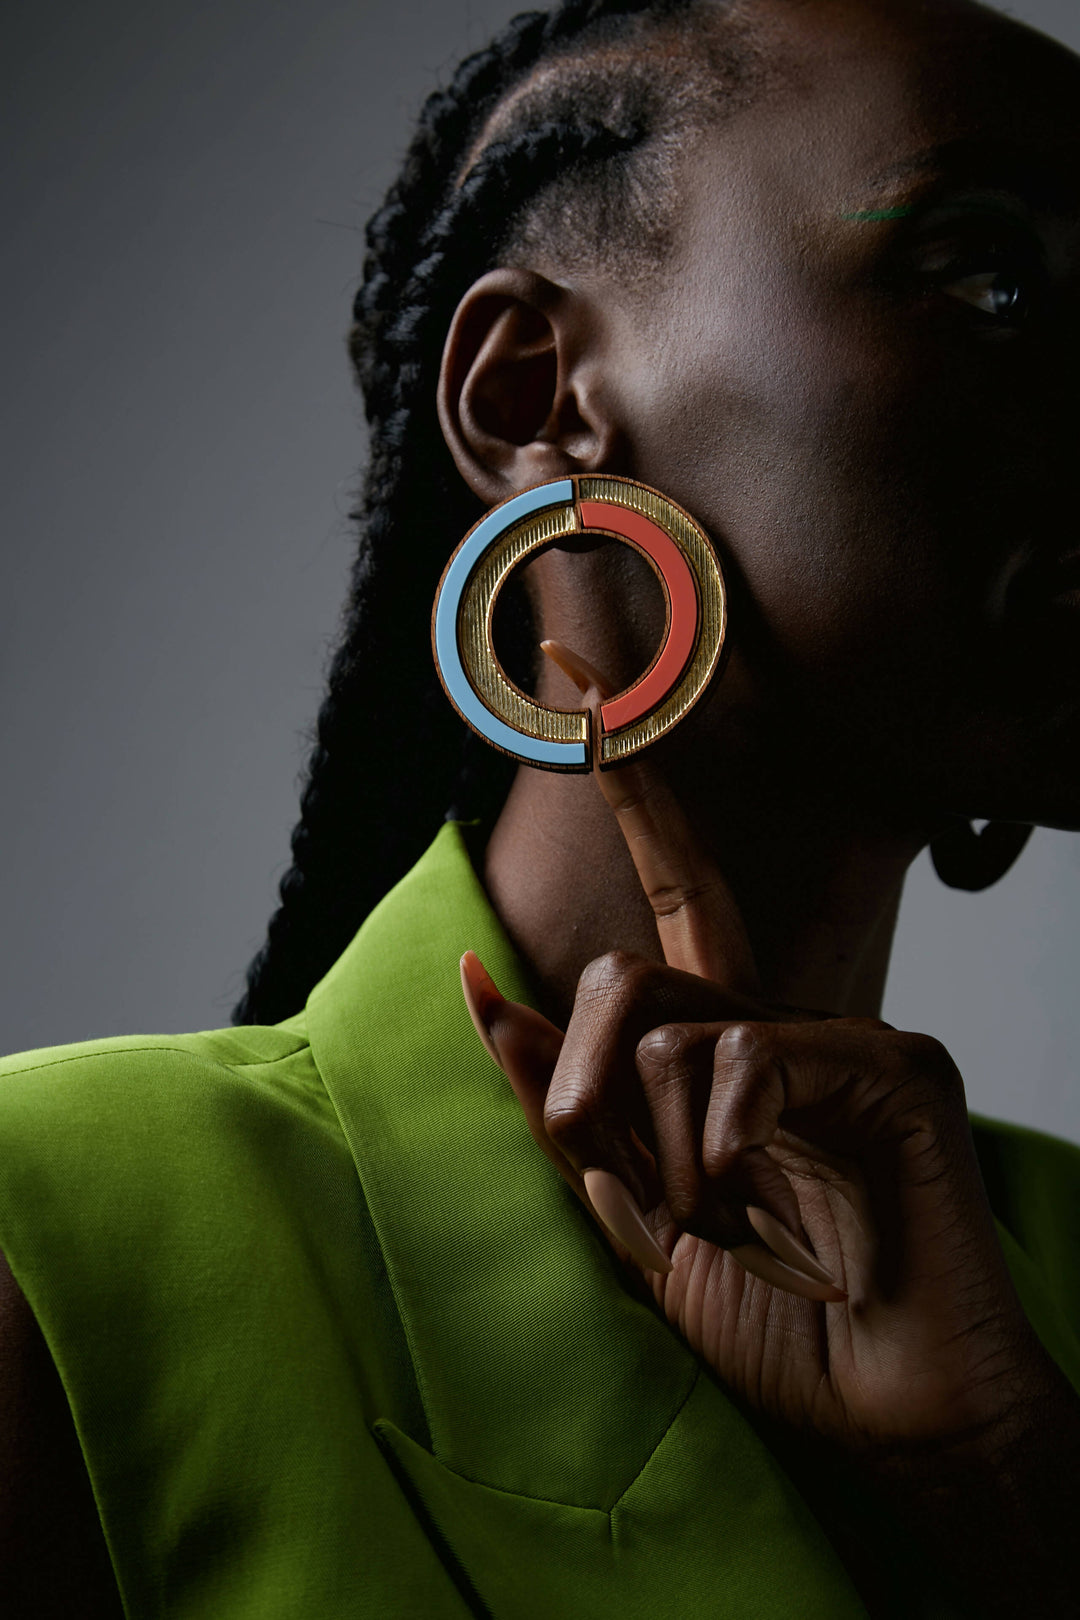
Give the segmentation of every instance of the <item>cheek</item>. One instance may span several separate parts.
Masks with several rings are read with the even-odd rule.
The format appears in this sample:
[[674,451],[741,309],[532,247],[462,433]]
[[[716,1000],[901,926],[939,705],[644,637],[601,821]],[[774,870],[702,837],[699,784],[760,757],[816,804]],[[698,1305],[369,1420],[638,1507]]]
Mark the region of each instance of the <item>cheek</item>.
[[1024,558],[1050,541],[1063,480],[1054,462],[1048,395],[1036,361],[988,346],[971,354],[916,338],[906,355],[861,332],[847,335],[835,324],[800,349],[797,369],[748,429],[733,416],[733,477],[728,508],[732,551],[765,634],[815,696],[856,719],[887,712],[896,731],[941,736],[947,747],[975,714],[988,724],[1037,713],[1046,695],[1038,637],[1008,613],[1008,588]]
[[[1076,404],[1064,405],[1032,362],[1011,362],[991,348],[974,362],[924,340],[902,354],[864,331],[847,331],[835,320],[754,336],[743,329],[718,353],[651,382],[653,404],[641,431],[639,476],[665,489],[705,523],[717,539],[732,587],[732,645],[743,693],[752,710],[795,722],[821,758],[856,762],[860,784],[876,781],[895,803],[905,798],[1013,816],[1075,826],[1080,797],[1080,699],[1080,662],[1074,637],[1064,649],[1041,619],[1026,623],[1002,612],[1018,562],[1034,548],[1067,545],[1059,527]],[[1016,781],[1027,783],[1023,803],[1012,798]]]
[[[1060,512],[1070,510],[1080,395],[1063,346],[974,342],[951,308],[872,307],[872,295],[822,286],[809,252],[796,262],[777,209],[732,195],[727,165],[723,191],[698,234],[644,339],[633,321],[618,348],[634,474],[684,504],[715,535],[731,584],[731,647],[750,711],[794,714],[816,749],[837,741],[861,761],[872,749],[889,787],[960,802],[974,783],[991,805],[1001,783],[1049,781],[1062,759],[1080,759],[1080,655],[1047,635],[1043,621],[1018,622],[1007,587],[1026,555],[1049,546],[1063,551],[1076,535],[1062,535]],[[1051,782],[1047,802],[1080,802],[1080,766],[1063,789]]]
[[956,617],[959,568],[946,516],[940,428],[923,408],[921,380],[902,376],[866,342],[841,344],[835,327],[801,322],[797,328],[744,329],[712,362],[685,367],[658,396],[649,424],[649,459],[673,495],[710,526],[724,553],[729,573],[737,577],[746,623],[734,632],[747,652],[798,678],[819,702],[836,692],[850,708],[854,679],[878,693],[916,678],[927,690],[940,685],[956,655],[955,640],[944,633]]

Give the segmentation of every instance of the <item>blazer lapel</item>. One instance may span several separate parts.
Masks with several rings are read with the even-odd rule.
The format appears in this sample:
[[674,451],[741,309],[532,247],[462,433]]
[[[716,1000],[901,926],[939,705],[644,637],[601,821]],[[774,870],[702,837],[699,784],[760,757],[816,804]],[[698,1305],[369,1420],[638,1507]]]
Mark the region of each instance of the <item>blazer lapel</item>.
[[624,1289],[607,1243],[533,1142],[512,1089],[478,1043],[461,996],[458,963],[464,949],[475,948],[508,997],[529,1001],[525,976],[474,874],[462,826],[447,823],[419,865],[379,905],[307,1004],[314,1059],[341,1118],[386,1263],[428,1424],[425,1435],[399,1411],[375,1415],[371,1428],[473,1607],[502,1617],[708,1615],[838,1620],[866,1614],[837,1555],[781,1466],[709,1371],[665,1322]]

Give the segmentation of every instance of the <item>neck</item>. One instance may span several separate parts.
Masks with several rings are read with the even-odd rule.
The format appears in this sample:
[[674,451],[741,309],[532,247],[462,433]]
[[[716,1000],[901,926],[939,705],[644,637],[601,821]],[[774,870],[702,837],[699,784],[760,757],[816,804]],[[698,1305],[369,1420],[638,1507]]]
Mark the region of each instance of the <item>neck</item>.
[[[922,839],[869,825],[853,814],[792,797],[790,775],[786,783],[761,784],[757,792],[737,795],[712,793],[707,805],[682,796],[703,845],[721,869],[742,911],[768,1000],[786,1006],[822,1009],[840,1016],[879,1016],[904,874]],[[565,1025],[581,971],[590,960],[615,948],[658,961],[663,960],[652,916],[618,825],[592,778],[555,775],[522,767],[487,845],[483,876],[490,898],[514,945],[533,972],[545,1012]]]

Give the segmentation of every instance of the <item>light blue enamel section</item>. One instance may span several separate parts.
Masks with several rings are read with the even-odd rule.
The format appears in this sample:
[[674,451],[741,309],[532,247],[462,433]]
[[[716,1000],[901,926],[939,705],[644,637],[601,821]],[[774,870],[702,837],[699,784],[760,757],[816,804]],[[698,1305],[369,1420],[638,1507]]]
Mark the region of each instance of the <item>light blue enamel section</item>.
[[435,619],[435,647],[443,680],[457,708],[481,734],[514,756],[536,763],[578,767],[586,763],[585,743],[548,742],[532,738],[514,730],[487,708],[468,681],[460,656],[457,639],[457,611],[469,577],[484,552],[507,529],[538,510],[573,500],[573,484],[568,478],[521,493],[488,515],[474,530],[449,567],[438,600]]

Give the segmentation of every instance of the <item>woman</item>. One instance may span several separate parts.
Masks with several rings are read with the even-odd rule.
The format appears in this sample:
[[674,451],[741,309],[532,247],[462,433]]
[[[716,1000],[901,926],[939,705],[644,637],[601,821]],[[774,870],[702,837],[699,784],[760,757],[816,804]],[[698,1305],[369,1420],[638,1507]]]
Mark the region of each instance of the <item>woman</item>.
[[[969,2],[669,4],[573,4],[522,18],[427,105],[400,180],[374,222],[352,344],[374,434],[355,580],[281,901],[232,1030],[98,1042],[7,1059],[1,1089],[6,1573],[20,1612],[191,1616],[1067,1614],[1075,1601],[1067,1559],[1080,1457],[1077,1153],[1065,1143],[967,1117],[960,1077],[938,1043],[876,1019],[905,866],[929,840],[948,880],[978,887],[1005,870],[1032,824],[1080,824],[1075,539],[1057,534],[1075,421],[1078,63],[1068,52]],[[729,588],[729,659],[689,718],[629,766],[584,777],[518,770],[463,736],[426,657],[431,600],[448,554],[485,508],[544,481],[593,473],[635,478],[680,503],[714,537]],[[507,666],[555,707],[594,707],[646,665],[664,622],[656,588],[626,550],[552,548],[537,559],[498,631]],[[405,749],[422,761],[418,787],[394,794]],[[424,855],[452,792],[457,810]]]

